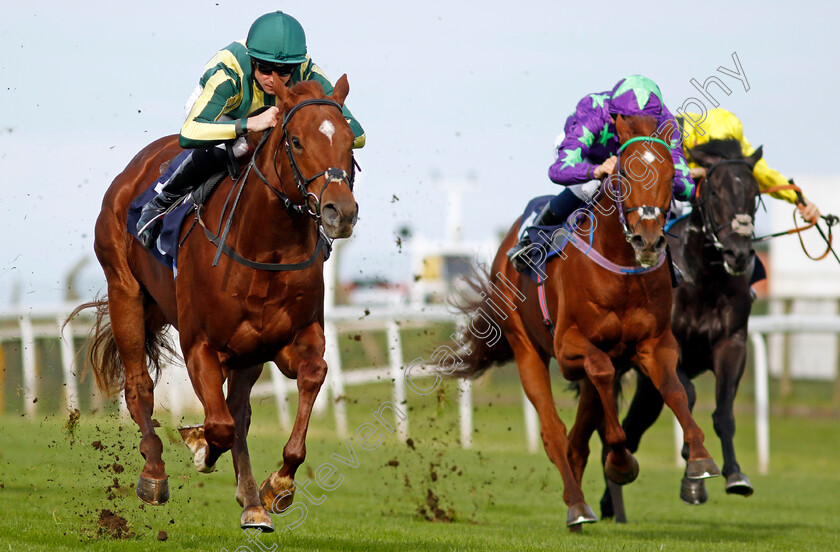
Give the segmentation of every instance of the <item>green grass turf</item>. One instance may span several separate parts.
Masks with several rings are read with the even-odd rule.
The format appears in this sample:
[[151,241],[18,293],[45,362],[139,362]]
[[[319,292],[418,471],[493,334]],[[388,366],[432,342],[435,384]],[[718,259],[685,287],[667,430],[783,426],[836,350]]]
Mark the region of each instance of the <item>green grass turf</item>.
[[[645,437],[637,457],[642,469],[638,480],[624,489],[630,523],[625,526],[606,521],[584,527],[583,534],[570,535],[564,525],[566,513],[560,476],[541,449],[537,454],[526,453],[520,392],[513,369],[504,368],[476,386],[473,449],[465,450],[458,445],[457,390],[448,382],[439,393],[424,398],[409,393],[407,406],[413,448],[389,433],[378,449],[366,452],[352,439],[360,467],[353,469],[329,459],[333,453],[346,456],[346,444],[337,439],[332,412],[313,418],[307,443],[307,460],[298,473],[298,480],[313,479],[318,466],[330,460],[345,477],[338,489],[324,493],[312,481],[309,488],[323,502],[316,507],[299,493],[295,502],[308,505],[305,520],[293,531],[283,527],[299,514],[273,517],[278,532],[260,536],[261,547],[238,528],[240,509],[233,497],[235,486],[229,454],[223,457],[215,474],[196,474],[189,454],[167,416],[159,413],[172,498],[165,507],[142,506],[131,488],[143,464],[137,448],[139,434],[133,421],[103,414],[83,414],[71,436],[66,414],[42,416],[34,420],[8,414],[0,417],[0,550],[196,550],[217,551],[299,550],[582,550],[590,551],[707,550],[759,551],[840,550],[840,425],[835,417],[772,416],[770,475],[757,474],[754,423],[748,400],[739,401],[737,448],[742,469],[749,475],[757,491],[749,498],[725,495],[722,478],[707,481],[711,500],[700,508],[683,505],[678,497],[681,470],[674,465],[673,417],[664,415]],[[280,431],[272,399],[256,400],[249,448],[259,482],[278,465],[287,436]],[[351,433],[361,424],[373,421],[371,413],[392,395],[388,384],[349,388],[347,403]],[[707,435],[706,444],[720,465],[720,446],[711,426],[710,381],[700,380],[696,419]],[[133,537],[115,541],[96,524],[104,508],[125,517]],[[603,486],[597,462],[591,462],[584,479],[584,493],[596,513]],[[562,419],[571,425],[574,400],[559,380],[554,389]],[[438,516],[430,510],[430,497],[437,497]],[[185,421],[192,424],[202,419],[196,413]],[[453,521],[427,521],[428,517],[446,517]],[[159,530],[167,532],[167,541],[158,541]]]

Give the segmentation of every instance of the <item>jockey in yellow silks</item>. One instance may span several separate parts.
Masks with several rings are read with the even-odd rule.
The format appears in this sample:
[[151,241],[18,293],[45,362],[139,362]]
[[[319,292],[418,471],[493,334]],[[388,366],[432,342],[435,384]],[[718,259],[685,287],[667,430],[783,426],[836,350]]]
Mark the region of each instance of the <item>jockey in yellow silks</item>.
[[[701,114],[685,113],[681,124],[683,131],[683,149],[688,161],[691,176],[696,182],[707,170],[690,159],[689,150],[698,145],[714,140],[723,140],[734,139],[740,143],[744,157],[751,155],[756,151],[744,136],[742,123],[733,113],[721,108],[715,108],[706,112],[705,119]],[[778,171],[770,168],[763,158],[755,164],[753,173],[762,192],[768,189],[790,184]],[[816,204],[806,198],[804,204],[798,204],[798,209],[805,220],[811,222],[818,219],[820,212]],[[798,203],[796,194],[791,188],[771,192],[771,196],[794,204]]]

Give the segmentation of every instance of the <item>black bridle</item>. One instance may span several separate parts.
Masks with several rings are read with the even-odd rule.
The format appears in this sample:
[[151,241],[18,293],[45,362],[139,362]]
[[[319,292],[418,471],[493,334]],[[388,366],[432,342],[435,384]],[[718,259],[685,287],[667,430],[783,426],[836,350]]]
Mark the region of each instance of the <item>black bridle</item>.
[[[200,210],[197,210],[197,219],[203,228],[208,239],[218,247],[212,266],[217,266],[223,252],[239,263],[252,268],[270,271],[283,271],[300,270],[311,266],[323,249],[326,257],[330,253],[331,241],[321,229],[320,199],[331,182],[345,183],[353,191],[355,171],[358,166],[351,153],[351,166],[349,175],[343,169],[331,167],[307,179],[303,174],[293,154],[287,127],[293,116],[303,107],[314,105],[326,105],[335,107],[341,111],[342,107],[335,101],[328,99],[308,99],[294,106],[285,115],[281,126],[282,134],[280,142],[272,157],[275,173],[282,188],[282,183],[277,166],[277,153],[280,148],[280,144],[284,144],[296,184],[303,199],[303,203],[295,203],[282,191],[274,187],[257,167],[256,161],[259,154],[272,132],[272,127],[264,133],[256,147],[246,170],[234,183],[222,209],[223,217],[234,191],[239,188],[221,234],[217,235],[206,227],[200,217]],[[234,215],[251,169],[259,178],[282,202],[286,210],[292,213],[310,215],[318,225],[318,239],[315,250],[310,258],[303,262],[287,264],[279,263],[262,263],[246,259],[226,244]],[[318,196],[308,191],[309,184],[325,175],[325,182]]]
[[[716,234],[728,226],[737,234],[752,237],[754,228],[754,216],[744,213],[737,213],[732,220],[718,225],[712,210],[705,208],[700,197],[700,192],[706,182],[710,182],[711,177],[715,170],[725,165],[734,164],[744,165],[748,167],[751,174],[753,166],[748,159],[729,159],[715,162],[707,169],[703,181],[699,184],[695,193],[697,200],[695,206],[699,212],[703,223],[702,231],[707,241],[720,251],[725,247]],[[759,190],[756,184],[754,193],[758,196]]]
[[[282,133],[281,142],[283,144],[292,169],[294,179],[300,193],[304,200],[301,204],[294,204],[285,193],[273,187],[254,164],[255,172],[259,177],[283,203],[287,210],[301,214],[306,213],[320,221],[320,199],[331,182],[345,182],[352,193],[354,187],[355,171],[357,164],[354,157],[352,158],[350,175],[342,169],[331,167],[309,178],[304,176],[294,156],[287,127],[294,114],[302,108],[311,105],[326,105],[335,107],[341,111],[341,107],[337,102],[327,99],[310,99],[301,102],[293,107],[285,114],[281,129]],[[325,183],[318,195],[309,191],[309,185],[322,176],[326,176]],[[277,166],[277,156],[280,146],[273,153],[273,164],[276,176],[282,187],[282,182]],[[270,134],[273,129],[269,129],[264,135],[254,154],[254,161],[260,147]]]

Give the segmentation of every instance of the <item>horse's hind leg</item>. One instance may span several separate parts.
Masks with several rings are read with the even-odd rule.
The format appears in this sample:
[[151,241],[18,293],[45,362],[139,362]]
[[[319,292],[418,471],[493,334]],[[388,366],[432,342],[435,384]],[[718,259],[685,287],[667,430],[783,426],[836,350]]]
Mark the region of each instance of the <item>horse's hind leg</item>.
[[299,397],[297,411],[291,435],[283,451],[283,463],[280,470],[272,473],[260,486],[260,497],[263,505],[269,512],[280,513],[290,506],[294,500],[296,471],[305,459],[306,452],[305,441],[313,405],[327,374],[327,366],[324,360],[325,343],[323,327],[316,322],[298,334],[293,343],[283,349],[275,361],[279,366],[283,366],[296,376]]
[[255,527],[265,532],[272,532],[274,527],[270,517],[261,503],[257,485],[253,475],[250,460],[247,444],[247,436],[251,419],[250,392],[261,373],[264,366],[260,364],[250,368],[230,371],[228,381],[228,390],[227,405],[235,420],[236,436],[232,450],[233,461],[237,482],[235,498],[243,508],[240,523],[242,529]]
[[558,415],[551,390],[551,383],[546,358],[541,356],[530,343],[526,343],[513,336],[508,337],[513,350],[525,394],[536,409],[540,420],[541,435],[547,455],[559,470],[564,484],[563,499],[569,508],[566,523],[571,531],[579,531],[581,524],[597,522],[597,518],[591,508],[586,504],[582,490],[569,462],[569,444],[566,433],[566,427]]
[[720,475],[720,471],[712,459],[710,454],[704,445],[704,433],[692,418],[686,391],[677,374],[678,347],[675,337],[669,332],[656,340],[651,340],[637,346],[637,362],[640,369],[649,377],[660,393],[665,403],[674,413],[684,433],[685,442],[689,449],[689,453],[686,474],[689,479],[701,479]]
[[125,266],[122,278],[115,269],[106,268],[109,311],[115,344],[125,367],[125,401],[130,414],[139,427],[142,435],[139,450],[146,461],[136,487],[136,495],[146,503],[156,505],[164,504],[169,498],[168,479],[162,457],[162,442],[155,432],[152,420],[154,404],[154,383],[149,374],[145,359],[145,349],[146,331],[154,331],[154,328],[146,328],[143,295],[139,285]]
[[593,433],[603,424],[604,414],[597,391],[589,380],[583,378],[580,382],[580,393],[575,421],[569,433],[569,450],[568,455],[571,467],[578,483],[581,484],[584,471],[590,452],[589,442]]
[[738,494],[746,497],[752,495],[754,490],[747,476],[742,473],[736,458],[733,441],[735,432],[734,402],[740,380],[745,368],[746,356],[746,341],[745,332],[739,332],[716,346],[713,355],[714,370],[716,375],[716,409],[713,415],[714,428],[721,441],[724,460],[722,473],[726,479],[726,493],[731,494]]

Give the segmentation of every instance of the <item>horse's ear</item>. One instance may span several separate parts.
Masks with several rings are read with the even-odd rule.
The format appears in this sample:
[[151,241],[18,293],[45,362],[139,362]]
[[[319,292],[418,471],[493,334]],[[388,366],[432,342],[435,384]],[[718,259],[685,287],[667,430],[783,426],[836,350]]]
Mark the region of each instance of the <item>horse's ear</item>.
[[619,143],[623,144],[632,137],[632,132],[629,124],[625,119],[623,115],[617,113],[615,125],[619,140]]
[[719,156],[708,153],[696,148],[688,150],[690,158],[701,166],[708,168],[723,159]]
[[747,158],[751,165],[754,167],[757,162],[762,158],[763,152],[763,145],[757,148],[754,153]]
[[295,104],[294,97],[295,96],[283,82],[275,72],[273,91],[278,100],[278,105],[282,111],[286,112]]
[[346,98],[349,92],[349,85],[346,73],[345,72],[337,81],[332,94],[331,98],[340,105],[343,106]]

